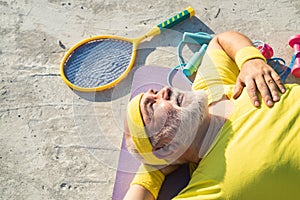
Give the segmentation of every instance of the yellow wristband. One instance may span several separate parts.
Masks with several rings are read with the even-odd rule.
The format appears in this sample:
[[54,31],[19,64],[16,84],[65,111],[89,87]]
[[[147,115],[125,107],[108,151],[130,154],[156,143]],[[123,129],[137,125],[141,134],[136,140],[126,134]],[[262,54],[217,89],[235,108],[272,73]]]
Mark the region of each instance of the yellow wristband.
[[156,199],[157,199],[160,189],[165,178],[164,174],[159,170],[155,168],[148,165],[141,165],[131,184],[132,185],[137,184],[142,186],[148,190],[154,197]]
[[266,63],[266,58],[262,55],[258,49],[252,46],[246,46],[248,47],[244,47],[237,52],[235,56],[235,61],[239,69],[241,69],[242,65],[247,61],[251,59],[258,58],[263,59]]

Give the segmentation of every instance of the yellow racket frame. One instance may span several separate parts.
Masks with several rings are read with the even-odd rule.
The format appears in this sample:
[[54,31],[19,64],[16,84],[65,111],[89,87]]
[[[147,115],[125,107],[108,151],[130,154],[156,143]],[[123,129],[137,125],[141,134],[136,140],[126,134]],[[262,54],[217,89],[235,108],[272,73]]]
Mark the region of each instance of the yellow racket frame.
[[[69,49],[66,53],[62,60],[60,67],[60,73],[63,80],[69,87],[75,90],[82,92],[94,92],[109,89],[113,87],[126,77],[132,68],[134,64],[136,56],[136,51],[138,46],[144,39],[160,34],[163,29],[169,28],[177,24],[186,19],[195,15],[195,11],[192,7],[188,7],[187,9],[183,11],[163,22],[152,28],[149,32],[142,36],[137,38],[128,38],[117,36],[112,35],[108,35],[96,36],[85,39],[79,42]],[[95,40],[99,40],[101,39],[114,39],[121,40],[129,42],[133,44],[131,60],[126,70],[116,79],[108,84],[97,87],[89,88],[80,87],[70,82],[65,75],[64,68],[65,64],[70,56],[74,51],[76,49],[82,45]]]

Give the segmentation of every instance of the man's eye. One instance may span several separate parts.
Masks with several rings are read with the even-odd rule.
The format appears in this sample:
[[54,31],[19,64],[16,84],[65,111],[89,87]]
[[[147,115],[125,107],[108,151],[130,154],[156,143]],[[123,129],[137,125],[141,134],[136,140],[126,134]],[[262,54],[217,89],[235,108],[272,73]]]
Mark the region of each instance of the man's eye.
[[154,102],[151,102],[150,105],[150,106],[153,111],[154,106],[153,108]]

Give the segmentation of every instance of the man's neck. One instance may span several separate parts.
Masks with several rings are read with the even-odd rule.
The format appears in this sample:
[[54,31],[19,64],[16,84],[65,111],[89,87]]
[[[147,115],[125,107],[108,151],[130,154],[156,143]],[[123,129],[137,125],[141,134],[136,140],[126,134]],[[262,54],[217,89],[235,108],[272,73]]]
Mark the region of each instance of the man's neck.
[[199,148],[198,155],[200,159],[203,158],[205,154],[206,154],[213,142],[216,137],[226,121],[226,119],[222,117],[210,114],[210,121],[209,126],[207,130],[206,134]]
[[210,114],[222,117],[226,119],[228,119],[230,115],[233,110],[234,106],[234,104],[232,100],[224,100],[217,102],[210,105],[209,108],[209,112]]
[[198,132],[193,144],[190,147],[190,151],[186,152],[188,153],[188,158],[189,162],[191,162],[198,163],[203,157],[209,149],[213,142],[215,138],[230,115],[233,109],[233,102],[230,100],[224,100],[213,104],[209,106],[209,113],[205,120],[199,125],[199,127]]

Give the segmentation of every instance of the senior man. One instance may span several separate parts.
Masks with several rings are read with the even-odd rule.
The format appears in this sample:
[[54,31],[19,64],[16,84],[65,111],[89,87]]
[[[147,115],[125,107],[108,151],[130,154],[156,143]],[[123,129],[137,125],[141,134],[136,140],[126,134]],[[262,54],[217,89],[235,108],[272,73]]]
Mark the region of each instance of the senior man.
[[[300,197],[300,120],[298,116],[300,112],[299,96],[300,89],[298,85],[283,85],[279,77],[270,66],[266,64],[264,58],[247,37],[238,32],[230,31],[218,35],[211,41],[195,79],[192,92],[185,92],[166,87],[159,91],[150,90],[133,98],[128,105],[125,127],[125,135],[128,149],[145,164],[140,169],[148,171],[136,175],[124,199],[156,199],[161,185],[166,175],[175,170],[178,165],[185,163],[194,163],[198,166],[191,174],[190,183],[173,199],[294,199]],[[248,94],[242,90],[246,86]],[[261,103],[261,98],[266,103]]]

